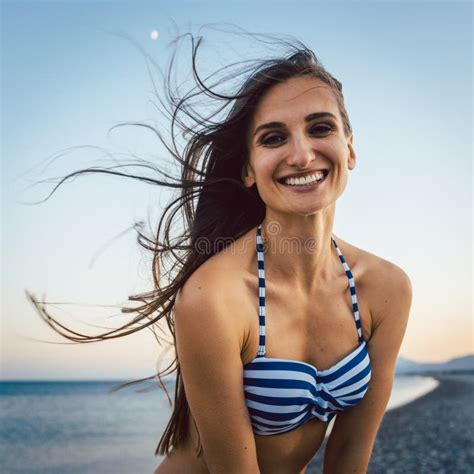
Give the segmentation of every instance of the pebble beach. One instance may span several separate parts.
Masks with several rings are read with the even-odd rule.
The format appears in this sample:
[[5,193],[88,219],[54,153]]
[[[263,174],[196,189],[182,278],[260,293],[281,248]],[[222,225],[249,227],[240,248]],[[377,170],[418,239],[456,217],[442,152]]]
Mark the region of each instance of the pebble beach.
[[[386,412],[377,436],[367,474],[442,474],[474,474],[474,374],[467,374],[445,374],[433,376],[439,381],[439,385],[432,391],[410,403]],[[322,447],[307,468],[306,474],[322,474],[323,456],[326,440]]]

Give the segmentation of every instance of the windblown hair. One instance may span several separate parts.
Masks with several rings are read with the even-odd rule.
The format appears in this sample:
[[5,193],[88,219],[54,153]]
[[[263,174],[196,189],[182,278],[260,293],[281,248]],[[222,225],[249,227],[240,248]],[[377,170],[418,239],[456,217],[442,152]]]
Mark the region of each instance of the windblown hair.
[[[273,45],[282,45],[286,53],[267,59],[252,61],[237,74],[233,71],[228,78],[242,77],[240,88],[235,94],[225,95],[212,89],[223,79],[208,87],[197,72],[196,57],[203,38],[187,33],[176,38],[175,42],[188,35],[191,40],[193,77],[197,85],[181,98],[171,87],[171,79],[177,48],[173,51],[166,75],[162,75],[163,83],[162,91],[166,93],[167,105],[157,95],[171,122],[171,145],[164,139],[159,130],[146,123],[132,124],[146,128],[154,132],[179,165],[180,177],[175,177],[146,161],[125,165],[147,168],[160,177],[139,176],[118,171],[123,165],[107,168],[89,168],[76,171],[62,178],[50,195],[65,181],[80,174],[104,173],[136,179],[155,185],[174,188],[179,194],[162,212],[154,238],[145,236],[136,226],[138,244],[152,253],[153,289],[146,293],[129,296],[129,301],[141,302],[137,308],[122,307],[122,313],[136,314],[128,323],[97,335],[86,335],[70,329],[61,323],[45,309],[46,302],[37,300],[28,290],[26,295],[45,322],[58,333],[71,341],[82,343],[101,341],[125,336],[147,328],[154,330],[164,319],[175,342],[173,309],[177,295],[192,273],[214,254],[221,250],[221,243],[234,241],[262,221],[265,215],[265,204],[260,197],[256,185],[249,189],[243,185],[242,173],[249,157],[247,136],[254,112],[264,94],[275,85],[299,76],[310,76],[321,80],[331,88],[337,101],[346,136],[353,131],[345,108],[341,83],[326,70],[311,50],[298,40],[285,40],[267,35]],[[179,447],[187,435],[190,412],[184,389],[179,362],[175,351],[175,359],[166,369],[152,376],[131,383],[157,378],[165,390],[161,377],[177,372],[172,415],[156,449],[156,454],[165,455],[175,446]],[[201,93],[223,104],[205,118],[189,107],[189,102]],[[176,143],[175,125],[186,138],[185,148],[180,152]],[[175,222],[181,220],[181,231],[173,240],[172,231]],[[223,110],[225,117],[217,121],[211,120]],[[197,454],[202,456],[202,448],[199,442]],[[260,35],[249,34],[258,39]]]

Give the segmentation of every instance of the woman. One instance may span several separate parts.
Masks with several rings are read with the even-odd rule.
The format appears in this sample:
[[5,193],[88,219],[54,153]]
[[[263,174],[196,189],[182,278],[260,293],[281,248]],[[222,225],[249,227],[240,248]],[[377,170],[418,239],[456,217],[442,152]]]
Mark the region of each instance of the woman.
[[[80,336],[54,324],[54,320],[32,299],[49,323],[69,339],[79,341],[102,340],[127,334],[155,323],[164,316],[173,335],[176,349],[177,384],[172,416],[156,452],[167,455],[154,473],[273,473],[291,474],[303,472],[322,444],[330,420],[335,419],[324,456],[324,473],[365,473],[374,442],[392,387],[395,364],[407,323],[412,295],[410,280],[403,270],[386,260],[354,246],[333,233],[336,203],[347,185],[348,173],[356,164],[352,130],[344,104],[342,85],[323,68],[312,51],[300,43],[287,56],[265,61],[255,68],[234,97],[214,93],[214,97],[236,100],[227,118],[193,133],[181,161],[181,182],[172,185],[183,190],[178,209],[184,208],[187,226],[178,244],[147,247],[154,251],[155,293],[140,296],[150,301],[140,308],[140,316],[126,326],[95,337]],[[186,254],[176,257],[177,273],[166,286],[160,280],[158,257],[183,247]],[[174,112],[184,108],[179,102]]]

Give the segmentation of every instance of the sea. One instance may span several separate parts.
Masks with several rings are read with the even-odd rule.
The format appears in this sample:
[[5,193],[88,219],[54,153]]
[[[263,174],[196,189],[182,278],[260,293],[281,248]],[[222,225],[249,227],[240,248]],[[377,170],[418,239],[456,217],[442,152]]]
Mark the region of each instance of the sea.
[[[0,381],[0,473],[5,474],[16,473],[57,474],[122,474],[151,474],[161,461],[154,453],[160,437],[169,419],[171,408],[164,391],[156,384],[145,383],[130,386],[117,391],[111,391],[122,382],[106,381]],[[421,376],[396,376],[387,410],[403,405],[434,389],[438,383],[434,378]],[[171,380],[166,384],[173,399],[173,386]]]

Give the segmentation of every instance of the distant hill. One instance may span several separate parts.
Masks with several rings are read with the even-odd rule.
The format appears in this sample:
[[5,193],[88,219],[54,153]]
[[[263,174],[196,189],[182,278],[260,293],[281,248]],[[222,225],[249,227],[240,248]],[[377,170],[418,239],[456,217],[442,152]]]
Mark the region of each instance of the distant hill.
[[474,372],[474,354],[470,354],[465,356],[454,358],[444,362],[436,363],[428,363],[418,362],[402,357],[398,358],[396,366],[396,374],[424,373],[443,372]]

